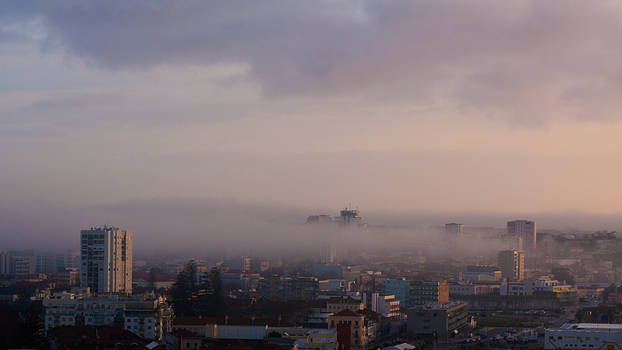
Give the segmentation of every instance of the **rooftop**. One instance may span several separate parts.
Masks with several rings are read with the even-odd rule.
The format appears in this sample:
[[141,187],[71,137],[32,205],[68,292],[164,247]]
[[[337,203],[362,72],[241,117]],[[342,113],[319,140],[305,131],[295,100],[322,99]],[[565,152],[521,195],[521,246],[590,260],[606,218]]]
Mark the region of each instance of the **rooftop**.
[[560,327],[560,329],[569,330],[574,330],[572,329],[581,330],[611,330],[622,331],[622,324],[617,324],[583,323],[567,323]]

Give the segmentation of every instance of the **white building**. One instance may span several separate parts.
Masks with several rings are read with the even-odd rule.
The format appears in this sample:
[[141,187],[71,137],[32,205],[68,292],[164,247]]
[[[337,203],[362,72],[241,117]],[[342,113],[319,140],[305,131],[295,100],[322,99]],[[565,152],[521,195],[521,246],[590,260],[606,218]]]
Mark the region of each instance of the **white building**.
[[172,309],[163,298],[154,298],[122,297],[117,295],[97,296],[93,297],[76,295],[71,293],[64,293],[57,296],[52,296],[43,300],[43,305],[45,310],[44,321],[46,331],[51,328],[62,326],[87,325],[97,326],[108,325],[117,325],[146,339],[163,340],[172,327]]
[[400,307],[400,301],[396,299],[394,295],[381,295],[377,292],[373,293],[368,292],[365,296],[364,300],[368,303],[371,310],[389,318],[398,318],[401,316]]
[[618,349],[622,348],[622,324],[603,324],[581,323],[569,323],[557,329],[547,329],[545,332],[544,345],[544,349],[575,349],[579,350],[588,349]]
[[81,231],[81,244],[80,285],[84,288],[89,287],[93,293],[122,293],[131,294],[132,290],[132,232],[113,227],[105,226],[101,228],[93,228]]
[[531,250],[536,248],[537,233],[536,232],[536,225],[535,221],[523,220],[516,220],[512,221],[507,221],[507,230],[508,234],[517,237],[522,246],[518,246],[520,250],[526,249],[527,250]]

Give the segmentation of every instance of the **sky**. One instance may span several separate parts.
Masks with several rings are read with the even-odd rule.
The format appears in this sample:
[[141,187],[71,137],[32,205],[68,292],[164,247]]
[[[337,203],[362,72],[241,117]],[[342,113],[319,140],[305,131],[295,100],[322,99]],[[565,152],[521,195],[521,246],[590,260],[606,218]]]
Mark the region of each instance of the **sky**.
[[[0,236],[10,242],[30,242],[45,230],[55,234],[77,227],[115,222],[134,227],[146,224],[134,203],[211,203],[236,203],[235,207],[278,207],[286,218],[291,207],[297,213],[332,212],[350,203],[368,212],[502,213],[509,216],[543,213],[586,213],[611,216],[622,211],[622,140],[622,40],[622,5],[616,1],[383,1],[361,0],[293,1],[32,1],[0,2],[0,206],[4,223]],[[126,208],[132,219],[106,213],[100,208]]]

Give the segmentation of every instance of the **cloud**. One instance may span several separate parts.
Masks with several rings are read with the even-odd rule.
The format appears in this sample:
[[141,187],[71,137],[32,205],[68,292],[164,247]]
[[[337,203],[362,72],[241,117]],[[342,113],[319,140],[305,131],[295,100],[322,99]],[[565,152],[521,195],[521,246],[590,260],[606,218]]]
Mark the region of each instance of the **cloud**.
[[[191,1],[177,2],[155,1],[88,1],[84,2],[66,1],[44,2],[23,5],[3,4],[5,16],[23,17],[27,15],[40,17],[47,31],[46,47],[62,47],[70,54],[110,69],[133,69],[159,65],[241,63],[249,65],[252,76],[258,80],[267,95],[307,95],[364,94],[389,99],[400,98],[422,103],[447,103],[464,113],[509,119],[520,124],[538,124],[557,115],[590,119],[616,118],[620,97],[620,57],[622,47],[616,35],[622,31],[622,7],[607,1],[530,1],[510,2],[488,1],[343,1],[295,2],[274,0],[265,2],[241,1]],[[577,90],[591,90],[580,94],[591,98],[575,98]],[[607,86],[607,93],[599,93],[598,86]],[[601,107],[589,114],[593,106]]]

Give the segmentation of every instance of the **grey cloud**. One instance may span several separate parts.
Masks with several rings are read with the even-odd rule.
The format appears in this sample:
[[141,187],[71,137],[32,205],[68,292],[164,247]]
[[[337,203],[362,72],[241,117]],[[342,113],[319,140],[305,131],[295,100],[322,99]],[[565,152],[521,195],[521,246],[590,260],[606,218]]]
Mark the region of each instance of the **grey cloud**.
[[[622,30],[622,9],[614,3],[605,1],[526,1],[510,2],[488,1],[349,1],[265,1],[185,1],[83,2],[67,1],[45,2],[20,8],[14,5],[4,12],[22,15],[29,13],[43,18],[49,33],[48,42],[59,43],[71,54],[112,69],[127,69],[162,64],[211,64],[225,62],[247,62],[267,95],[299,94],[308,95],[363,93],[380,94],[385,99],[395,96],[417,102],[445,100],[469,113],[486,115],[495,118],[509,118],[519,123],[538,123],[556,114],[585,115],[584,111],[592,105],[607,106],[588,118],[614,118],[619,99],[620,45],[618,35]],[[591,95],[590,101],[575,100],[567,106],[568,91],[586,86],[595,77],[614,87],[614,93]]]

